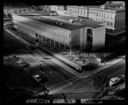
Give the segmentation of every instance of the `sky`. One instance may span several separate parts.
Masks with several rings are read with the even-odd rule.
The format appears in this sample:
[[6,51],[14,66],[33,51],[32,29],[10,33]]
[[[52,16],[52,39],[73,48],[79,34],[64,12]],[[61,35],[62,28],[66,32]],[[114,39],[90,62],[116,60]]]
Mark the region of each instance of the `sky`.
[[[19,2],[24,3],[30,5],[37,5],[41,4],[45,5],[49,4],[50,6],[51,4],[58,5],[59,4],[64,5],[68,4],[73,5],[81,5],[85,4],[83,5],[87,4],[88,6],[88,4],[93,5],[94,3],[94,5],[98,3],[100,2],[104,3],[102,2],[106,2],[101,0],[90,1],[80,0],[76,0],[78,2],[73,2],[74,0],[45,0],[47,1],[43,0],[20,0],[22,1],[18,0],[19,1],[15,0],[4,0],[4,4],[5,3],[11,4],[9,3],[13,4],[12,3],[14,4],[16,1],[19,5]],[[95,2],[97,1],[97,3]],[[54,2],[55,1],[57,2]],[[100,4],[101,6],[101,3]]]

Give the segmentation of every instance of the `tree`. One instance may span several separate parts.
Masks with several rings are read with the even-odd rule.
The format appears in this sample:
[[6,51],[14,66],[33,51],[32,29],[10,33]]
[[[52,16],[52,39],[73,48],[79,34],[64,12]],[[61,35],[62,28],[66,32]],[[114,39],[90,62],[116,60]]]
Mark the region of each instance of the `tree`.
[[106,88],[109,80],[108,76],[102,75],[97,75],[94,77],[95,83],[94,81],[94,85],[100,93],[102,97],[107,91],[106,90]]
[[[41,88],[44,93],[44,95],[46,95],[47,96],[49,91],[45,86],[45,84],[48,80],[46,76],[44,76],[42,72],[40,72],[40,81],[39,81],[41,85]],[[42,71],[44,70],[41,66],[40,64],[40,71]]]

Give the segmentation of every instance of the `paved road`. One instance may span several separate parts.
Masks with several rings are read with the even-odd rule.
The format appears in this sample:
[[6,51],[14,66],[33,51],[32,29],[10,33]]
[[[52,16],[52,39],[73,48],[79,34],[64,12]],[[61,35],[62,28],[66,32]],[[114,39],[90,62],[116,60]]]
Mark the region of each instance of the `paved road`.
[[96,74],[103,75],[107,75],[110,79],[111,77],[120,76],[121,74],[125,74],[125,60],[122,61],[106,69],[91,76],[88,78],[94,80],[94,76],[98,75]]
[[[34,51],[31,51],[26,48],[24,43],[23,43],[19,41],[14,37],[8,33],[6,32],[4,32],[4,37],[5,35],[4,40],[5,46],[3,46],[7,49],[11,47],[12,48],[13,48],[11,52],[8,52],[9,55],[16,55],[21,57],[25,59],[24,60],[28,61],[28,63],[30,62],[32,63],[35,59],[36,63],[35,61],[33,64],[40,63],[38,62],[37,61],[38,61],[42,62],[41,64],[44,65],[45,63],[45,67],[43,67],[47,70],[44,71],[44,75],[48,77],[48,82],[46,83],[46,87],[51,88],[49,87],[54,88],[59,85],[56,84],[62,85],[63,82],[61,81],[65,81],[66,83],[70,81],[70,79],[73,80],[75,78],[74,75],[66,71],[65,70],[65,69],[61,67],[52,61],[48,59],[44,59],[48,57],[50,57],[45,53],[44,53],[38,49]],[[39,66],[38,66],[39,64],[37,64],[37,66],[29,69],[31,69],[31,72],[35,73],[36,70],[36,73],[39,72]]]
[[[85,78],[86,79],[80,79],[74,76],[75,77],[71,79],[71,81],[68,81],[66,80],[68,75],[70,74],[71,76],[71,73],[67,72],[69,70],[71,71],[68,66],[64,66],[64,64],[61,68],[61,71],[60,71],[60,67],[56,64],[58,64],[58,61],[56,59],[52,58],[50,62],[50,60],[46,60],[44,61],[48,63],[55,62],[51,64],[54,64],[50,66],[53,66],[49,68],[53,68],[52,69],[54,72],[56,67],[58,71],[56,72],[60,72],[62,72],[55,75],[52,74],[50,77],[50,74],[48,74],[49,78],[51,78],[50,83],[53,83],[54,79],[59,80],[61,80],[61,77],[64,77],[65,78],[66,82],[61,82],[63,83],[59,82],[58,84],[60,85],[52,86],[54,87],[49,89],[51,89],[50,94],[59,93],[63,92],[65,93],[82,92],[80,93],[88,91],[92,92],[96,91],[96,90],[93,85],[91,85],[89,80]],[[36,59],[38,55],[39,58],[41,58],[42,54],[43,56],[44,54],[45,53],[38,51],[36,53]],[[66,72],[68,73],[64,76],[64,72]],[[59,62],[60,65],[63,63]],[[102,70],[105,71],[107,72],[107,70]],[[110,71],[112,71],[108,73],[110,73],[113,71],[109,70]],[[66,69],[67,71],[65,71]],[[67,79],[69,80],[69,78]],[[91,77],[90,79],[92,79]],[[62,81],[64,81],[63,79]],[[115,72],[115,69],[114,70]],[[57,75],[59,76],[56,76]],[[57,86],[57,89],[56,87]]]
[[94,82],[94,76],[98,75],[96,74],[104,75],[105,74],[109,76],[110,77],[120,76],[125,73],[125,61],[121,61],[120,63],[113,65],[113,66],[102,71],[93,75],[88,78],[79,79],[75,81],[63,88],[57,90],[53,92],[54,94],[54,92],[58,93],[65,92],[63,93],[78,92],[85,92],[86,90],[90,92],[90,91],[94,91],[95,90],[94,86],[90,84],[93,80]]
[[[53,73],[49,74],[46,70],[46,73],[44,74],[48,73],[49,84],[53,84],[51,85],[52,87],[50,87],[51,90],[55,89],[56,90],[55,88],[57,87],[61,89],[61,88],[57,86],[62,86],[63,85],[64,87],[64,84],[67,88],[67,82],[69,85],[72,84],[73,81],[78,81],[76,80],[80,81],[79,78],[75,77],[70,73],[63,69],[67,69],[65,68],[61,68],[61,67],[54,63],[53,63],[55,60],[57,63],[57,60],[53,59],[51,61],[49,60],[45,60],[45,62],[50,63],[52,62],[52,66],[52,67],[46,67],[49,69],[49,72],[52,70]],[[36,56],[37,59],[37,55],[40,59],[42,57],[39,55],[44,55],[44,53],[39,51],[35,51],[37,52],[36,53],[38,52],[38,54],[35,54],[33,55]],[[84,81],[80,84],[86,84],[85,83],[85,81]],[[79,86],[79,85],[78,83],[78,87],[80,87],[81,87],[81,85]],[[69,69],[68,65],[67,67],[66,65],[67,68],[68,69]],[[55,81],[59,81],[58,83]],[[52,86],[54,84],[57,84],[53,86]],[[59,82],[61,81],[63,81],[63,82]],[[57,69],[55,69],[56,68],[57,66]],[[53,68],[51,69],[49,68]],[[88,83],[87,84],[88,86]],[[55,66],[56,65],[56,67]],[[54,68],[53,67],[54,66]]]

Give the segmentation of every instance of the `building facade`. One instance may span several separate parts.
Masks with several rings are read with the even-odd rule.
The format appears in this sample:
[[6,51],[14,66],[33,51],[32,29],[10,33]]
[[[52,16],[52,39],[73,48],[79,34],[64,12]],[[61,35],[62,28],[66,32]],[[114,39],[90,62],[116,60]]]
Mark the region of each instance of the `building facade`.
[[125,32],[125,11],[124,7],[123,9],[112,9],[96,8],[89,8],[89,13],[88,18],[93,20],[101,22],[105,22],[106,30],[107,28],[107,33],[111,35],[117,35]]
[[[125,32],[125,9],[124,5],[113,4],[107,3],[107,4],[100,6],[67,6],[67,11],[66,11],[64,9],[57,9],[61,7],[55,6],[54,7],[54,11],[58,11],[61,10],[61,12],[57,12],[60,14],[62,14],[62,11],[63,13],[63,14],[73,16],[82,17],[94,20],[94,21],[103,22],[105,23],[106,31],[107,29],[107,34],[112,35],[117,35]],[[64,10],[65,12],[63,12],[63,10]]]
[[88,13],[87,9],[89,8],[82,6],[67,6],[67,10],[70,14],[71,13],[76,16],[87,17],[87,11]]
[[60,6],[55,5],[51,5],[50,7],[51,11],[56,11],[57,13],[61,15],[65,15],[65,14],[67,11],[64,5],[58,5]]
[[13,15],[13,17],[14,27],[18,29],[18,30],[23,32],[27,34],[36,39],[39,39],[39,41],[44,42],[48,40],[54,44],[57,42],[57,43],[62,44],[65,46],[72,47],[76,47],[80,49],[85,49],[89,47],[91,51],[99,48],[104,47],[105,43],[105,29],[103,26],[99,25],[98,25],[95,27],[88,26],[84,25],[77,25],[73,23],[69,23],[58,21],[54,19],[51,19],[40,17],[44,19],[39,21],[38,21],[32,17],[30,19],[30,16],[27,17],[23,16]]
[[20,7],[16,6],[17,7],[11,6],[6,7],[8,6],[4,6],[4,10],[3,8],[4,11],[3,11],[5,15],[12,14],[19,14],[32,12],[34,10],[32,8],[27,6],[28,7],[24,6],[20,6],[22,7],[18,6]]

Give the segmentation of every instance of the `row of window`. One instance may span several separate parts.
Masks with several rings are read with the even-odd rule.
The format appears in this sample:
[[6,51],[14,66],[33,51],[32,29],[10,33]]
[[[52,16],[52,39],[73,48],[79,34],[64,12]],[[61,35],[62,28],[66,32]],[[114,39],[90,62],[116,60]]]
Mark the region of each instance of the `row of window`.
[[114,21],[110,21],[103,19],[91,18],[90,19],[100,22],[105,22],[107,26],[114,26]]
[[99,12],[90,12],[89,15],[89,17],[95,17],[96,18],[97,17],[109,19],[113,19],[113,17],[114,19],[113,14],[110,14],[106,13],[108,14],[101,12],[103,13]]
[[[64,37],[67,37],[68,34],[70,33],[67,31],[63,29],[52,26],[50,26],[51,25],[43,24],[42,22],[40,26],[39,22],[36,23],[36,22],[22,22],[24,24],[28,25],[28,26],[33,26],[34,28],[39,30],[40,29],[40,31],[42,31],[42,32],[47,32],[52,34],[55,34],[60,36],[60,35]],[[38,24],[37,23],[38,23]],[[34,25],[33,25],[34,24]]]
[[112,22],[107,21],[107,23],[106,21],[107,25],[112,26],[115,24]]
[[48,30],[36,30],[38,31],[30,29],[30,28],[31,27],[27,28],[29,26],[24,27],[26,26],[21,24],[20,26],[20,30],[24,32],[25,33],[33,35],[36,33],[34,32],[37,32],[43,36],[44,34],[45,36],[44,37],[50,38],[63,42],[65,39],[65,41],[68,40],[68,35],[67,37],[68,33],[64,32],[64,34],[62,31],[58,31],[60,32],[59,34],[56,30],[52,31],[53,30],[49,31],[51,28],[45,28]]
[[116,19],[116,23],[115,21],[116,24],[116,27],[123,26],[125,26],[125,17],[123,13],[123,16],[119,15],[117,15]]
[[31,7],[30,9],[16,9],[12,10],[14,9],[10,10],[11,9],[6,10],[8,14],[9,13],[13,13],[12,12],[16,14],[20,13],[24,13],[30,11],[31,11]]
[[63,40],[57,39],[55,40],[44,37],[44,34],[43,36],[39,34],[35,33],[35,37],[38,39],[40,39],[38,40],[44,42],[45,41],[52,40],[52,41],[61,43],[65,44],[69,44],[69,41],[67,40]]
[[43,25],[41,28],[40,26],[41,30],[42,30],[47,32],[56,34],[60,35],[64,35],[64,36],[68,34],[66,30],[55,28],[57,27]]
[[[89,14],[91,16],[104,17],[104,18],[113,19],[114,18],[112,14],[113,13],[106,13],[105,11],[103,12],[99,11],[95,11],[91,10],[93,11],[89,10]],[[84,9],[70,8],[68,8],[68,11],[72,13],[72,12],[77,14],[78,15],[86,15],[87,17],[87,12],[88,10]]]
[[80,16],[83,15],[81,16],[85,15],[86,16],[87,15],[87,11],[82,9],[79,9],[69,8],[68,11],[69,12],[76,14],[79,16]]
[[125,25],[125,21],[123,20],[120,20],[116,21],[115,25],[116,24],[115,28],[116,27],[126,26]]

